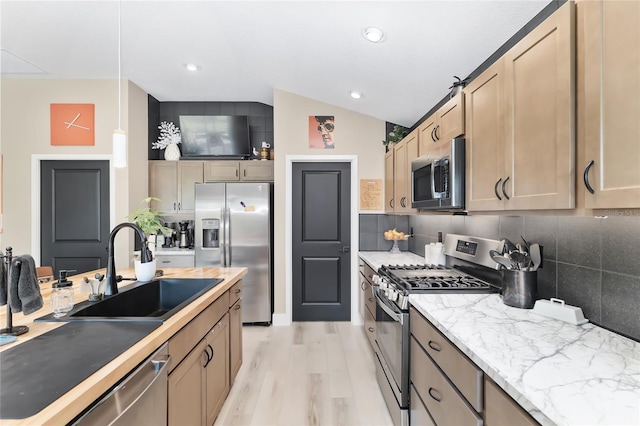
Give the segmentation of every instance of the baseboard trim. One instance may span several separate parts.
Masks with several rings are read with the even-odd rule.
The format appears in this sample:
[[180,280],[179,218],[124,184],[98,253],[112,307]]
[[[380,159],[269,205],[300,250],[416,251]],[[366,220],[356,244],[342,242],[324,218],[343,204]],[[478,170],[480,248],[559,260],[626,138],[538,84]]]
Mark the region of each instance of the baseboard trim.
[[272,322],[273,326],[289,326],[291,325],[291,321],[288,316],[287,314],[275,314],[275,312],[272,316]]

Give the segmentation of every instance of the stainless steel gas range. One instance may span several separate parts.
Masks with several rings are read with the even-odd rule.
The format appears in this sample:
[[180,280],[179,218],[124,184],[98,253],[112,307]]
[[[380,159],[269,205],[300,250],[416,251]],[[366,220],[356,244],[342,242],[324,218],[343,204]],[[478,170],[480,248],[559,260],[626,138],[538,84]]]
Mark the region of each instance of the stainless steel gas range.
[[489,254],[490,249],[502,252],[503,243],[499,241],[461,235],[447,234],[443,248],[446,256],[446,265],[382,265],[373,278],[374,285],[373,290],[376,301],[376,350],[377,362],[376,367],[377,379],[392,417],[395,425],[402,426],[409,424],[409,295],[419,293],[500,293],[500,276]]

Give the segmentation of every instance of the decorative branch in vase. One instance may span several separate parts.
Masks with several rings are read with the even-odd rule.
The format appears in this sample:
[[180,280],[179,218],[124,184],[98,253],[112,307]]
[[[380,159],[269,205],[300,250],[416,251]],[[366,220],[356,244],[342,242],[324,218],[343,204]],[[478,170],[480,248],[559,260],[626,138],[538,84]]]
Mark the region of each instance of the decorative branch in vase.
[[160,131],[160,135],[157,141],[152,144],[152,149],[163,149],[165,150],[164,154],[165,160],[172,161],[176,161],[180,159],[180,150],[178,146],[181,142],[181,136],[180,129],[172,122],[162,121],[159,127]]

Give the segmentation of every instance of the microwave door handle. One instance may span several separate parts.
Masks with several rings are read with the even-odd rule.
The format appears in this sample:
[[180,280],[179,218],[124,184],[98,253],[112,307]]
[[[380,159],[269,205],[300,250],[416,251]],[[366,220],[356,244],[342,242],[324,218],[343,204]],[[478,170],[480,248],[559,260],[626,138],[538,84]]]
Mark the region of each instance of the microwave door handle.
[[436,168],[439,162],[438,160],[434,160],[431,164],[431,174],[430,172],[431,188],[432,196],[434,199],[437,198],[436,193],[435,180]]
[[399,324],[403,324],[403,321],[402,316],[393,311],[381,298],[379,295],[379,289],[374,289],[374,295],[378,306],[379,306],[395,321],[401,323]]

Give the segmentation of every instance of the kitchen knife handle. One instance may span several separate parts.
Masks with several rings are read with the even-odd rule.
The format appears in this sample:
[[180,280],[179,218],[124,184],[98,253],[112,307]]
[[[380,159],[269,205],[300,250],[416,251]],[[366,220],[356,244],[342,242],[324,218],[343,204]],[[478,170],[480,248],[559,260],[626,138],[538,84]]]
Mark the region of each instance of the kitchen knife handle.
[[584,183],[588,191],[592,194],[594,194],[594,190],[591,186],[589,180],[588,174],[590,170],[590,169],[594,164],[594,160],[591,160],[589,164],[586,167],[584,171],[583,177]]
[[498,191],[498,187],[500,183],[502,180],[502,178],[499,178],[497,182],[495,183],[494,190],[495,194],[500,202],[502,199],[503,198],[499,195]]
[[502,184],[502,191],[506,199],[508,200],[510,199],[506,191],[506,185],[510,177],[508,176],[504,181]]

